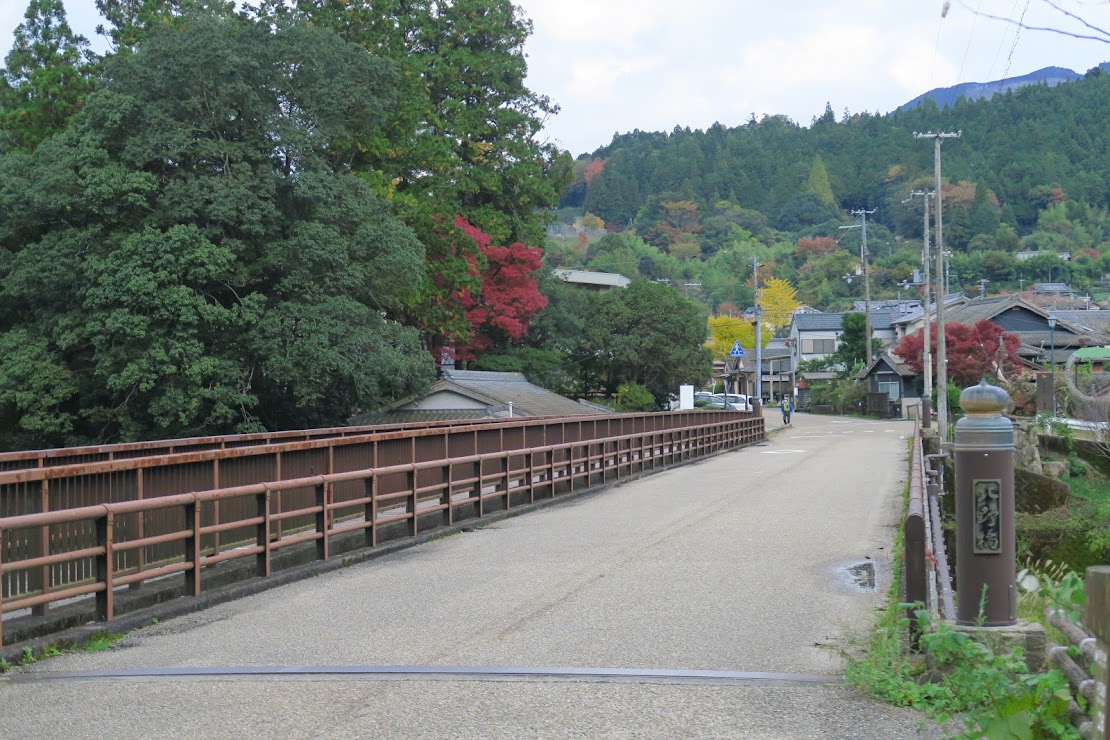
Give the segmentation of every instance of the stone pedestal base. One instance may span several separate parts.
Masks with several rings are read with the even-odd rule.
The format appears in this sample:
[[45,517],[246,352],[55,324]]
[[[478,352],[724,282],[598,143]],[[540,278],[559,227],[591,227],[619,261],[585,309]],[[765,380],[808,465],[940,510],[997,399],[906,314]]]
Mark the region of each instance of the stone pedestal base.
[[1046,660],[1047,633],[1041,623],[1020,621],[1016,625],[997,627],[982,627],[952,624],[954,630],[968,634],[973,640],[985,646],[996,655],[1009,653],[1014,647],[1022,647],[1024,651],[1024,660],[1030,672],[1038,672],[1044,668]]

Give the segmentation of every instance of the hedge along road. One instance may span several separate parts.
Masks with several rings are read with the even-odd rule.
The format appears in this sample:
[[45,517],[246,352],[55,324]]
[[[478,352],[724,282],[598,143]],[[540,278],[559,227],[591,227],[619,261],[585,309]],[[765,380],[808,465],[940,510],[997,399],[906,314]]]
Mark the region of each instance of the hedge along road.
[[[917,737],[920,715],[875,703],[838,683],[846,636],[865,633],[889,583],[891,547],[907,470],[908,422],[879,422],[795,414],[791,427],[775,432],[767,443],[666,472],[183,617],[136,631],[106,652],[67,655],[20,669],[0,680],[0,735],[7,737],[200,736],[209,737],[549,737],[592,736]],[[848,568],[873,566],[877,587],[858,586]],[[769,427],[782,422],[769,408]]]

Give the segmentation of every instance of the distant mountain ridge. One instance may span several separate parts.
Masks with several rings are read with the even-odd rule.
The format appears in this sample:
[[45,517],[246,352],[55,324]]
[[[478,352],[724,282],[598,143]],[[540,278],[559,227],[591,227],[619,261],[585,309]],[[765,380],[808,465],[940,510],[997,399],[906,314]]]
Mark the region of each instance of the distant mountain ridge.
[[[1025,75],[989,82],[968,82],[945,88],[937,88],[927,92],[900,106],[897,110],[901,111],[911,109],[919,105],[927,99],[933,99],[939,107],[944,108],[953,105],[962,96],[970,100],[982,98],[990,99],[994,94],[1033,84],[1044,83],[1051,87],[1064,82],[1068,82],[1081,78],[1083,75],[1072,70],[1054,66],[1040,69]],[[1098,66],[1105,72],[1110,72],[1110,62],[1104,62]]]

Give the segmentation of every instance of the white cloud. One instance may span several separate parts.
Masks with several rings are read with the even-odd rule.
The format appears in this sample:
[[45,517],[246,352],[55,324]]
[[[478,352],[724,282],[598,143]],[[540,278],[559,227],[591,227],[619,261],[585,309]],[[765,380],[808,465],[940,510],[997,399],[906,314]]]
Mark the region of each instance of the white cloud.
[[610,97],[619,91],[621,83],[633,75],[643,72],[647,72],[657,67],[661,60],[657,58],[645,57],[631,57],[623,58],[608,54],[596,57],[579,59],[571,63],[570,85],[576,96],[587,99],[597,99]]
[[[534,24],[534,34],[527,44],[530,87],[562,105],[562,113],[548,121],[546,135],[578,154],[608,143],[613,131],[672,130],[676,125],[703,128],[717,121],[730,126],[741,125],[750,115],[782,113],[805,125],[830,102],[839,116],[843,109],[887,112],[931,88],[1024,74],[1050,65],[1083,71],[1110,58],[1110,45],[1048,33],[1018,30],[1004,22],[975,16],[969,6],[1006,18],[1026,5],[1012,0],[954,1],[946,18],[939,17],[943,0],[857,0],[835,3],[824,0],[584,0],[515,0]],[[1043,0],[1030,0],[1026,23],[1089,33]],[[92,0],[66,0],[72,26],[103,49],[93,30],[99,19]],[[1110,3],[1085,0],[1053,0],[1102,28],[1110,30]],[[26,0],[0,0],[0,34],[8,39],[26,9]]]

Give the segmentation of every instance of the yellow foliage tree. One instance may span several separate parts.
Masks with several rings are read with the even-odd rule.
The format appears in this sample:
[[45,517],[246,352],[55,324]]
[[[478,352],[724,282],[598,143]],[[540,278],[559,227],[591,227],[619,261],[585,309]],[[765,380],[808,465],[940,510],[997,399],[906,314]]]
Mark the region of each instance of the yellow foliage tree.
[[[724,360],[729,358],[729,354],[735,342],[739,340],[745,351],[754,351],[755,341],[755,328],[753,323],[737,317],[725,316],[711,316],[708,321],[710,338],[705,345],[713,354],[715,360]],[[771,338],[771,331],[764,331],[762,335],[762,345],[766,346]]]
[[761,290],[761,302],[764,324],[774,329],[789,325],[792,319],[793,313],[800,305],[796,298],[796,291],[789,281],[775,278],[771,278]]
[[601,230],[605,228],[604,221],[599,217],[591,213],[587,212],[582,219],[583,226],[590,229]]

